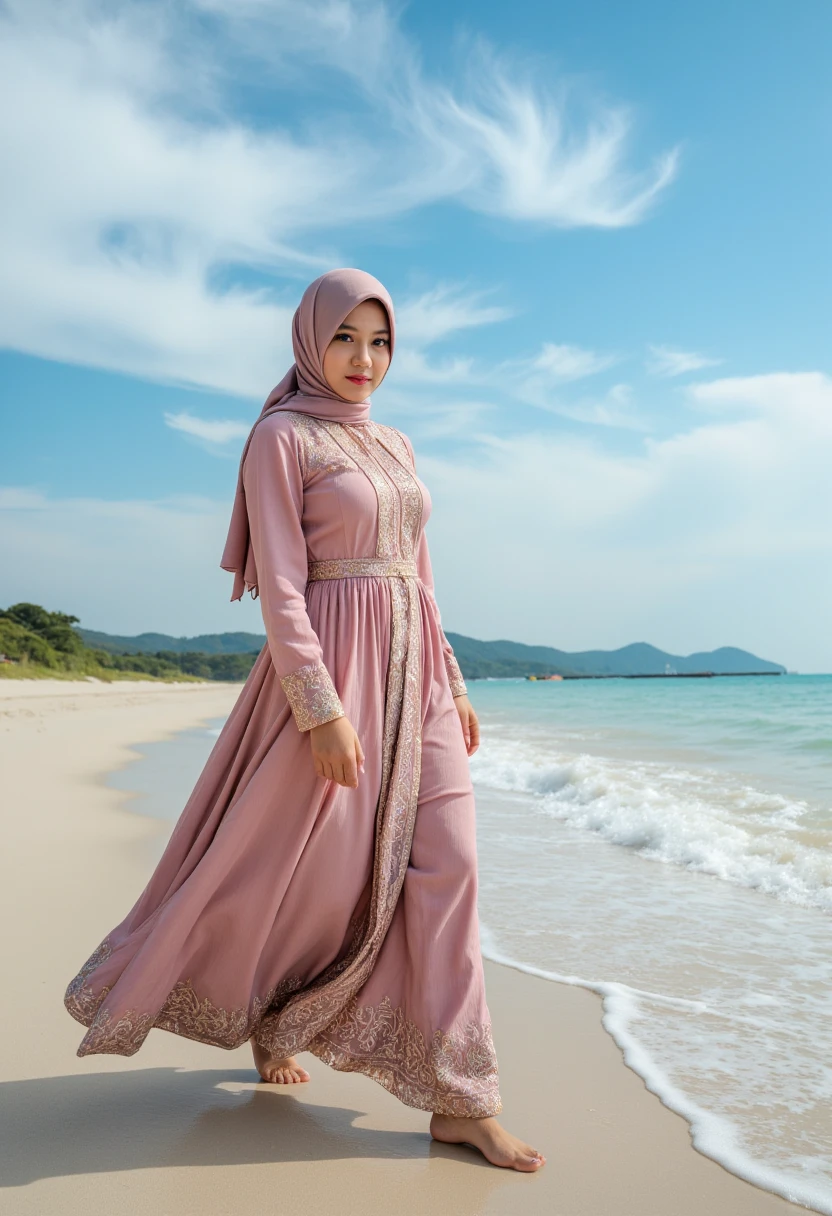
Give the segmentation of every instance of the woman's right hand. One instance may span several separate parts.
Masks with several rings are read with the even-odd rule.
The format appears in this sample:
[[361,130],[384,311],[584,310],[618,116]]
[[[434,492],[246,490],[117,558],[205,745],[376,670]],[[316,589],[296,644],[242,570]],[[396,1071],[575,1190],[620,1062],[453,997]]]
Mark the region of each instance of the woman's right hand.
[[346,715],[312,728],[309,732],[315,769],[318,776],[355,789],[358,784],[358,772],[363,769],[364,755],[357,735]]

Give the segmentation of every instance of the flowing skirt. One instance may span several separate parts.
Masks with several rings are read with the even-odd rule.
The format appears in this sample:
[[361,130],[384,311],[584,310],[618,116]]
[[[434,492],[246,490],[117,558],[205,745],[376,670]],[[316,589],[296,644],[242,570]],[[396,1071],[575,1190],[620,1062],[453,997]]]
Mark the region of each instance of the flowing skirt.
[[307,736],[298,730],[266,647],[262,650],[143,895],[124,921],[109,934],[68,987],[65,1005],[88,1030],[78,1052],[134,1055],[153,1026],[231,1050],[252,1037],[276,1058],[307,1049],[336,1069],[367,1073],[411,1107],[479,1118],[500,1111],[498,1077],[485,994],[477,922],[474,799],[464,741],[445,670],[441,636],[426,593],[418,579],[369,576],[309,583],[306,604],[327,665],[365,753],[365,770],[355,791],[316,777]]

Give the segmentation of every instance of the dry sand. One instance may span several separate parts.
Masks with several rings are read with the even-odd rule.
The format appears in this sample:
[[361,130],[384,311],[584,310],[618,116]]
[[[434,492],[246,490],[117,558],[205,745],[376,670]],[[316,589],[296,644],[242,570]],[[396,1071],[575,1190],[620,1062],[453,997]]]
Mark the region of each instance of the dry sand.
[[588,1216],[761,1216],[804,1211],[738,1180],[692,1149],[685,1122],[662,1106],[627,1067],[600,1023],[600,1002],[594,995],[489,964],[486,975],[503,1080],[504,1122],[546,1152],[550,1161],[538,1176],[524,1176],[493,1169],[471,1150],[431,1144],[425,1114],[404,1107],[368,1078],[339,1074],[304,1056],[313,1081],[301,1090],[257,1085],[247,1048],[229,1054],[155,1031],[136,1058],[75,1057],[82,1030],[62,1009],[64,987],[99,941],[134,903],[170,825],[131,813],[127,796],[104,785],[104,776],[135,757],[129,745],[157,740],[229,711],[239,689],[228,685],[81,684],[41,681],[0,684],[0,785],[2,789],[3,1036],[0,1058],[0,1213],[99,1216],[246,1216],[250,1213],[406,1216],[483,1216],[506,1213]]

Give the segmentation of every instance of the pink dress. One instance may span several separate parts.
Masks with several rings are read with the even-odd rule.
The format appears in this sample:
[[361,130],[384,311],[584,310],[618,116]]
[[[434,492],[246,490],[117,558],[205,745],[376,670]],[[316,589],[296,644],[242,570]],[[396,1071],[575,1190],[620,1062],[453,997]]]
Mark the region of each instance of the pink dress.
[[[244,467],[244,486],[267,640],[146,889],[126,919],[112,931],[69,985],[65,1001],[71,1014],[88,1028],[78,1053],[135,1054],[153,1026],[231,1050],[253,1037],[276,1058],[307,1049],[338,1070],[365,1072],[410,1106],[461,1116],[492,1116],[501,1108],[478,936],[474,800],[465,745],[452,695],[464,691],[461,673],[440,625],[424,528],[431,508],[428,492],[416,475],[411,444],[399,431],[373,422],[349,425],[282,410],[256,426]],[[316,777],[306,731],[346,712],[366,754],[356,790]]]

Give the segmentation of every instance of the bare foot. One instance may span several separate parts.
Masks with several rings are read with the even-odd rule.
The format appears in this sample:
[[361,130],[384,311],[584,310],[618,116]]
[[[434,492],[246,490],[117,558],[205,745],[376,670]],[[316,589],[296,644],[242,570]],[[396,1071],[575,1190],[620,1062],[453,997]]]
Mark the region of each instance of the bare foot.
[[460,1118],[434,1113],[430,1125],[430,1134],[435,1140],[446,1143],[459,1143],[468,1144],[477,1149],[494,1165],[524,1172],[534,1172],[546,1163],[543,1155],[503,1129],[495,1118]]
[[291,1084],[307,1082],[311,1079],[309,1073],[297,1063],[296,1059],[292,1056],[278,1059],[273,1058],[252,1039],[251,1044],[255,1065],[262,1079],[267,1082],[277,1084]]

